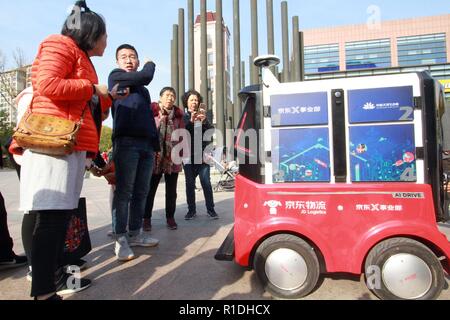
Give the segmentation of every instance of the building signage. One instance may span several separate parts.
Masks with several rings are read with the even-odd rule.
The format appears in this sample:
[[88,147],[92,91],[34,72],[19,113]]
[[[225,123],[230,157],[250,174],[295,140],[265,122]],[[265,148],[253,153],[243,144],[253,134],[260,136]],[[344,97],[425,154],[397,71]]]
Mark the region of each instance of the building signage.
[[326,92],[319,92],[317,93],[303,93],[284,95],[275,95],[271,96],[271,108],[272,126],[276,127],[283,126],[321,125],[328,124],[328,96]]
[[445,90],[446,93],[450,93],[450,79],[446,79],[448,80],[440,80],[440,83],[444,86]]
[[406,87],[394,87],[373,89],[351,90],[348,92],[349,106],[349,111],[350,123],[366,123],[394,121],[414,121],[414,106],[413,87],[408,86]]

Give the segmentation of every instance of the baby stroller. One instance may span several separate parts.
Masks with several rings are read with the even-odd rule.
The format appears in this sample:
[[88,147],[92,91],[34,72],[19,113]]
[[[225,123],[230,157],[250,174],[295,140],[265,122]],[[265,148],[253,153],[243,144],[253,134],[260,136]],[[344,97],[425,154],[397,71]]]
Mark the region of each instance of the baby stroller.
[[216,148],[213,153],[214,154],[209,157],[212,164],[221,175],[218,183],[214,186],[213,190],[214,192],[229,191],[234,191],[235,185],[235,178],[238,173],[238,167],[236,161],[229,161],[229,162],[224,159],[223,152],[224,148]]

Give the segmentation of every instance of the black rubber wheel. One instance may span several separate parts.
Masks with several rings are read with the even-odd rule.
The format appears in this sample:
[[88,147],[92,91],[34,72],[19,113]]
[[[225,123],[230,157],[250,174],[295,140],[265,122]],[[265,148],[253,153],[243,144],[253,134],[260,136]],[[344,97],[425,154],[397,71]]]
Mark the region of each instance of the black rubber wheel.
[[264,241],[257,249],[253,263],[256,272],[266,291],[275,297],[285,299],[299,299],[311,293],[314,289],[318,281],[320,273],[320,268],[317,256],[313,248],[305,241],[293,235],[282,234],[274,236]]
[[235,189],[235,185],[234,181],[230,180],[226,181],[224,181],[222,187],[225,191],[231,191]]
[[[432,300],[438,298],[445,284],[445,279],[443,269],[439,260],[433,252],[425,245],[417,241],[406,238],[394,238],[381,242],[372,249],[367,257],[365,265],[366,277],[368,288],[379,298],[385,300]],[[371,280],[375,276],[379,276],[380,278],[376,286]],[[414,296],[416,287],[420,292],[418,296]],[[421,274],[426,274],[421,278]],[[422,293],[422,288],[425,288]]]

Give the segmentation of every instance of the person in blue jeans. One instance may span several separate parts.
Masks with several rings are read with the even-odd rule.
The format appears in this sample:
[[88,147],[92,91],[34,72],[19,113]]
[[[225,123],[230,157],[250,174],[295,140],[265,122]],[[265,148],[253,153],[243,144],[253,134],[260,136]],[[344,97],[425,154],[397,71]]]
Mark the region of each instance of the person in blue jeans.
[[116,52],[117,63],[119,68],[112,71],[109,77],[109,88],[118,87],[118,92],[126,96],[126,99],[114,101],[112,109],[113,121],[113,157],[116,173],[116,188],[112,205],[112,225],[115,241],[115,253],[118,261],[129,261],[136,258],[131,248],[135,246],[150,247],[158,245],[159,241],[151,238],[141,230],[154,162],[154,155],[159,149],[159,140],[153,113],[150,107],[151,101],[150,95],[145,86],[151,84],[155,71],[155,64],[150,61],[146,63],[141,71],[137,71],[140,64],[137,51],[132,45],[124,44],[119,47]]
[[189,90],[183,97],[183,103],[184,107],[187,111],[184,116],[185,126],[190,135],[191,152],[190,157],[184,164],[184,168],[186,183],[186,194],[188,206],[188,212],[185,217],[185,220],[191,220],[195,219],[197,215],[196,210],[195,181],[198,176],[202,186],[205,199],[208,216],[213,219],[220,219],[215,210],[215,206],[210,176],[210,165],[204,162],[204,153],[209,143],[202,140],[205,132],[214,128],[209,122],[206,116],[206,111],[199,107],[203,103],[203,97],[197,91]]

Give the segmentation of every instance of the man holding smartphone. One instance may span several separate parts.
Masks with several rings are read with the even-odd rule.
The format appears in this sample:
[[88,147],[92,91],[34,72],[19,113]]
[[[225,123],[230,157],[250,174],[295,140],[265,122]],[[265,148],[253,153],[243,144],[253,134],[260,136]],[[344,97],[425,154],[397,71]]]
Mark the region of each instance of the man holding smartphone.
[[159,149],[159,140],[153,113],[150,107],[151,103],[150,95],[145,86],[152,82],[155,71],[155,64],[150,61],[146,63],[141,71],[137,71],[140,64],[137,51],[132,45],[124,44],[119,47],[116,52],[117,63],[119,68],[112,71],[109,77],[109,88],[118,87],[118,91],[127,98],[115,101],[112,108],[113,121],[113,158],[116,176],[116,187],[112,207],[112,222],[114,237],[116,241],[115,248],[116,257],[120,261],[134,260],[135,256],[130,246],[152,247],[158,245],[159,241],[151,238],[141,230],[154,162],[154,155]]

